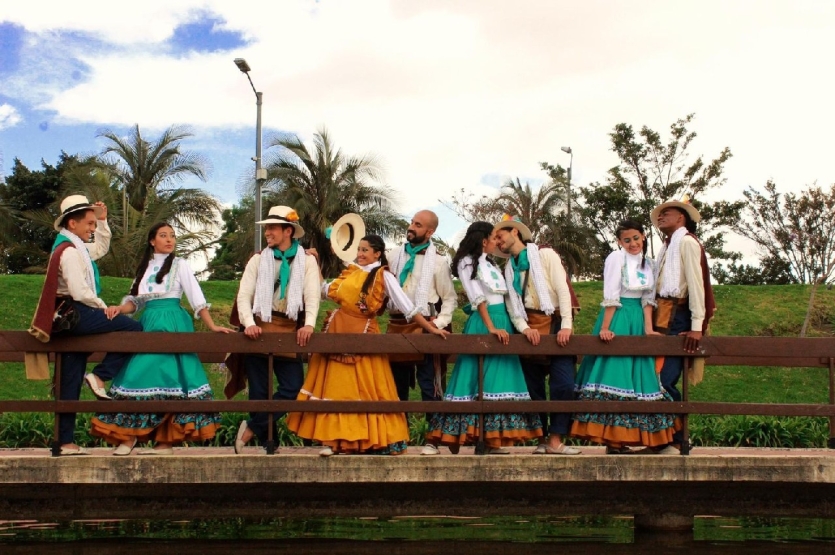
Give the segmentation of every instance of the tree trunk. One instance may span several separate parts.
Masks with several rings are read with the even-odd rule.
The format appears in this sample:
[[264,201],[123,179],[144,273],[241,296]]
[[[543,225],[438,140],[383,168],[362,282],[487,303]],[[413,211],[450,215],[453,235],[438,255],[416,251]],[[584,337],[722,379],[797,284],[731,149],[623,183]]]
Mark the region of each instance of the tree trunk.
[[813,281],[809,301],[807,306],[807,310],[802,327],[800,331],[800,337],[805,337],[811,317],[812,312],[817,288],[823,280],[825,278],[818,278]]

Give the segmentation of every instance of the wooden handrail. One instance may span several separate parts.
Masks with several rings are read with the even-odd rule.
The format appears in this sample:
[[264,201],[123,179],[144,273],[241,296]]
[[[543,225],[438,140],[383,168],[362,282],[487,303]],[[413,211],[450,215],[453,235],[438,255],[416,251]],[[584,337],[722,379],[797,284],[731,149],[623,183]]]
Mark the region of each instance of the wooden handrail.
[[[342,334],[314,334],[307,346],[298,347],[294,334],[265,334],[258,340],[250,340],[241,334],[124,332],[78,337],[59,337],[45,345],[23,331],[0,331],[0,361],[22,360],[23,353],[102,352],[122,352],[201,353],[203,360],[221,361],[226,352],[266,354],[272,360],[275,353],[400,353],[560,355],[660,356],[704,357],[708,363],[727,365],[796,367],[828,367],[830,375],[830,390],[835,386],[835,338],[743,337],[705,337],[697,354],[683,352],[683,339],[679,337],[616,337],[610,344],[603,343],[594,335],[574,335],[567,347],[560,347],[552,336],[543,336],[540,346],[533,346],[521,335],[513,335],[509,345],[503,345],[491,336],[454,334],[445,340],[430,335]],[[828,404],[783,404],[703,402],[688,402],[684,387],[684,402],[532,401],[523,403],[504,401],[479,401],[450,403],[382,401],[116,401],[24,401],[20,400],[0,401],[0,412],[170,412],[174,411],[251,412],[293,411],[316,412],[428,412],[461,413],[534,412],[668,413],[684,415],[697,414],[803,416],[829,417],[835,423],[835,401]],[[835,399],[834,390],[829,399]]]

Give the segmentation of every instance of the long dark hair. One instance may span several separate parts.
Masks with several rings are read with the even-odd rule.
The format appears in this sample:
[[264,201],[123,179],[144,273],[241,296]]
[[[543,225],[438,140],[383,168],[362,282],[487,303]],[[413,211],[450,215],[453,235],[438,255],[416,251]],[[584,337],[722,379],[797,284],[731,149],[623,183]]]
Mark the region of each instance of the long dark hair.
[[494,228],[492,224],[482,221],[478,221],[471,224],[468,228],[465,235],[460,244],[452,261],[452,272],[455,277],[459,277],[458,272],[458,268],[459,262],[465,257],[470,255],[473,259],[473,266],[471,280],[477,276],[478,260],[483,252],[483,241],[491,236]]
[[377,272],[389,265],[385,253],[385,241],[378,235],[374,234],[370,234],[363,237],[361,240],[368,242],[373,251],[381,253],[380,261],[380,265],[372,270],[366,278],[361,289],[361,294],[367,295],[368,291],[376,276]]
[[[158,222],[151,227],[148,234],[145,251],[137,268],[135,278],[130,291],[131,296],[137,295],[140,282],[153,255],[153,248],[150,242],[155,239],[158,232],[161,228],[165,227],[174,228],[166,222]],[[169,273],[176,253],[172,252],[166,258],[161,269],[157,274],[155,279],[156,283],[161,284],[165,276]]]
[[687,210],[677,207],[672,207],[677,210],[683,214],[685,219],[685,227],[688,231],[690,233],[695,235],[697,229],[697,225],[695,221],[691,217]]
[[628,230],[635,230],[641,233],[644,238],[643,241],[643,251],[641,268],[645,268],[646,262],[646,256],[648,248],[648,243],[643,224],[634,220],[623,220],[618,225],[616,229],[616,237],[619,241],[621,233]]

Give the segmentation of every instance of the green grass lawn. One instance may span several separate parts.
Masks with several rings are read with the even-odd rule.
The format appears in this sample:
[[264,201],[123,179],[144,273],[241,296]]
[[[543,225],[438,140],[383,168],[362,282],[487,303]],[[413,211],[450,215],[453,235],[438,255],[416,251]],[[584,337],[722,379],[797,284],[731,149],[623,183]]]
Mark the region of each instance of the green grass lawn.
[[[716,286],[715,291],[718,310],[712,324],[712,334],[730,336],[795,336],[799,332],[805,313],[809,291],[808,286]],[[691,390],[692,401],[705,401],[799,403],[820,403],[828,400],[828,378],[825,369],[809,369],[730,367],[708,366],[704,382]],[[0,308],[0,330],[24,330],[28,328],[39,297],[43,276],[16,276],[0,276],[1,303]],[[27,381],[21,364],[0,364],[0,399],[49,399],[49,383],[44,381]],[[575,334],[589,334],[596,319],[602,294],[602,284],[598,282],[580,282],[574,286],[583,307],[575,324]],[[203,282],[202,286],[215,321],[227,323],[238,282]],[[809,336],[832,336],[835,323],[835,291],[820,289],[817,296],[813,326]],[[126,278],[103,278],[103,299],[110,304],[118,303],[129,287],[131,280]],[[215,364],[206,366],[215,392],[222,392],[224,377]],[[455,331],[460,332],[466,317],[459,307],[454,314]],[[322,302],[317,330],[321,329],[324,312],[334,307],[332,302]],[[205,331],[202,322],[196,322],[197,331]],[[419,400],[419,393],[413,390],[412,399]],[[92,398],[85,388],[84,399]]]

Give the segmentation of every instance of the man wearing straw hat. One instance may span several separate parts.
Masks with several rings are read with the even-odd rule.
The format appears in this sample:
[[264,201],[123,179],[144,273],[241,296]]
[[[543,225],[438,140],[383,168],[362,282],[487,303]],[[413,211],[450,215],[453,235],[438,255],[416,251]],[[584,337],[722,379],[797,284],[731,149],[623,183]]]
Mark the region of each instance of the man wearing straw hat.
[[[233,316],[232,323],[241,326],[248,338],[256,340],[264,333],[295,333],[298,346],[306,346],[313,332],[319,308],[320,290],[320,274],[316,258],[306,255],[298,240],[306,234],[299,224],[299,216],[291,207],[276,206],[271,208],[266,219],[256,223],[263,227],[267,248],[251,257],[244,271],[236,300],[237,311]],[[274,359],[273,369],[279,388],[273,395],[273,399],[295,400],[303,383],[304,375],[301,358],[293,354]],[[242,359],[248,383],[250,400],[267,400],[270,395],[268,388],[268,358],[262,355],[247,355]],[[265,445],[268,435],[268,415],[264,413],[251,413],[251,418],[242,422],[235,437],[235,453],[240,454],[244,446],[255,436]]]
[[[663,203],[653,209],[650,215],[652,223],[666,237],[657,257],[658,275],[656,281],[657,292],[656,305],[653,316],[655,329],[663,334],[684,336],[684,350],[689,353],[696,352],[715,309],[708,265],[704,249],[695,235],[696,224],[702,219],[697,209],[685,198],[684,202],[676,200]],[[666,357],[660,373],[661,384],[676,402],[682,398],[677,386],[683,370],[684,361],[682,357]],[[672,444],[658,448],[645,448],[641,453],[679,454],[684,435],[679,431],[674,434]]]
[[[29,332],[41,341],[48,342],[53,334],[74,336],[104,333],[115,331],[143,331],[140,323],[120,313],[120,306],[108,306],[100,297],[101,287],[98,269],[95,261],[103,257],[109,250],[111,234],[107,221],[107,208],[103,202],[90,203],[84,195],[70,195],[60,203],[61,213],[54,223],[55,230],[59,232],[54,243],[40,300]],[[85,375],[88,353],[62,353],[59,389],[59,400],[79,400],[83,382],[88,385],[97,399],[110,399],[103,384],[114,378],[131,355],[127,353],[108,353],[92,372]],[[89,452],[73,443],[76,415],[72,413],[59,414],[59,431],[60,455],[83,455]]]
[[[505,276],[508,286],[508,297],[509,313],[521,331],[534,346],[539,344],[541,335],[554,334],[558,344],[563,347],[569,343],[573,325],[572,301],[566,273],[559,256],[553,249],[538,247],[532,240],[532,234],[529,228],[521,222],[506,215],[504,219],[494,226],[499,249],[510,258],[505,267]],[[574,386],[575,356],[549,356],[540,361],[522,358],[522,365],[531,398],[535,400],[546,400],[545,379],[549,380],[550,400],[574,400]],[[562,439],[571,430],[571,413],[552,413],[542,415],[543,425],[548,420],[548,439],[542,439],[533,454],[554,455],[578,455],[580,450],[563,443]]]
[[[437,215],[430,210],[421,210],[413,216],[406,234],[407,242],[390,253],[391,272],[399,279],[400,285],[415,305],[415,312],[420,311],[436,328],[447,328],[451,323],[457,299],[447,258],[439,254],[430,240],[439,223]],[[408,401],[410,386],[416,381],[420,388],[422,401],[441,400],[441,386],[442,362],[439,355],[427,354],[416,359],[407,355],[390,355],[391,367],[400,400]],[[415,323],[409,323],[413,315],[390,312],[388,333],[422,333],[422,329]]]

